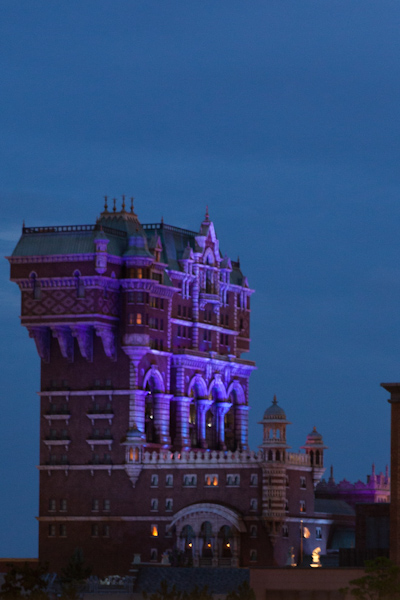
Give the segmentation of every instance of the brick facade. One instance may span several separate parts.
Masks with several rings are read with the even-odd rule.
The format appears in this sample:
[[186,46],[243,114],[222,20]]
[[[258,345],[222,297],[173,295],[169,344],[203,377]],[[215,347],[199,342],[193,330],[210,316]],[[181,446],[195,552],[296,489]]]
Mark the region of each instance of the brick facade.
[[39,560],[49,561],[51,569],[60,570],[78,545],[97,574],[128,573],[135,556],[144,562],[159,563],[172,550],[191,564],[258,566],[286,564],[289,548],[299,553],[301,520],[311,535],[304,542],[304,551],[309,554],[316,545],[325,550],[329,524],[314,515],[314,486],[324,473],[322,437],[315,430],[309,435],[303,453],[288,453],[285,412],[274,401],[263,416],[263,443],[258,454],[248,450],[248,381],[255,364],[241,357],[249,350],[251,289],[238,263],[221,254],[214,226],[207,213],[198,233],[160,223],[141,225],[133,209],[108,210],[107,202],[95,225],[25,228],[11,258],[11,278],[21,289],[21,321],[36,344],[41,361],[41,409]]

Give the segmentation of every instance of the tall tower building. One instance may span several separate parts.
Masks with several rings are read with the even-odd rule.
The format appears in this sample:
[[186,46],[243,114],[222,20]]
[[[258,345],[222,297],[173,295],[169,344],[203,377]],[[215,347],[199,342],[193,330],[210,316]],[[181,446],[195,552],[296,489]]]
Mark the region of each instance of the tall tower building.
[[[238,263],[221,254],[215,229],[207,211],[198,233],[162,223],[141,225],[132,205],[127,211],[124,198],[121,210],[106,204],[95,224],[48,227],[26,227],[10,259],[12,279],[21,289],[21,322],[35,342],[41,362],[41,386],[39,558],[58,571],[78,545],[97,574],[128,573],[133,559],[157,563],[173,548],[187,564],[238,565],[283,563],[288,544],[297,545],[282,527],[291,510],[291,523],[301,517],[298,498],[313,511],[313,468],[308,454],[286,453],[286,413],[277,414],[276,403],[264,416],[264,442],[258,454],[248,450],[249,377],[256,365],[242,357],[250,348],[250,300],[253,292]],[[302,486],[291,509],[284,497],[289,474],[297,488],[300,471]]]

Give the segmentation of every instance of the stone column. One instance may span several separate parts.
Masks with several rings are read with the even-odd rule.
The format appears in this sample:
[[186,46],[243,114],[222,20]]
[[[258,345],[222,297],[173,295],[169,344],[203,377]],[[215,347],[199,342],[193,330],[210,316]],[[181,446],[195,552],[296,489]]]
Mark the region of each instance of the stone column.
[[224,450],[226,449],[225,438],[224,418],[226,413],[228,412],[232,405],[232,403],[226,402],[219,402],[214,405],[214,409],[216,418],[216,429],[217,445],[218,449]]
[[197,435],[198,443],[201,448],[206,448],[206,413],[208,409],[211,405],[213,401],[206,399],[196,399],[197,411]]
[[141,390],[135,389],[130,392],[129,399],[129,426],[130,428],[136,425],[140,432],[144,434],[145,432],[145,398],[148,392]]
[[189,425],[190,408],[191,398],[184,396],[177,396],[173,398],[176,405],[176,437],[174,445],[179,447],[183,450],[191,447]]
[[239,534],[235,532],[234,533],[233,542],[231,566],[234,567],[239,567],[239,556],[240,552],[239,551],[240,541]]
[[171,442],[169,427],[170,421],[170,401],[173,395],[162,393],[153,393],[154,403],[154,423],[157,439],[160,444],[165,447],[170,446]]
[[239,404],[235,406],[235,438],[238,450],[248,450],[248,415],[249,407],[250,406],[246,405]]

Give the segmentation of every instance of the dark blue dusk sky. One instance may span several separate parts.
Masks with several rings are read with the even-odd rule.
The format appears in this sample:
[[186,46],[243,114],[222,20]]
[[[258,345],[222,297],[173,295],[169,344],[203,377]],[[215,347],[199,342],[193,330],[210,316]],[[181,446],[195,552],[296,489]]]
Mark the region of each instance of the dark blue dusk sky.
[[[0,39],[0,200],[1,204],[0,247],[2,255],[10,255],[19,237],[23,219],[27,225],[92,224],[102,209],[102,196],[135,195],[135,209],[142,223],[160,221],[197,230],[208,205],[224,253],[239,259],[251,286],[256,289],[252,305],[252,357],[259,365],[251,380],[250,440],[254,450],[261,441],[261,428],[257,423],[275,393],[292,423],[287,436],[296,451],[315,424],[327,443],[326,465],[334,464],[335,479],[364,480],[374,460],[380,472],[389,460],[389,406],[379,382],[400,380],[400,235],[400,5],[398,1],[222,0],[183,1],[95,0],[63,1],[1,0]],[[39,417],[39,361],[33,342],[19,323],[19,289],[8,281],[8,263],[2,259],[0,293],[2,392],[0,428],[0,556],[36,556],[37,548]]]

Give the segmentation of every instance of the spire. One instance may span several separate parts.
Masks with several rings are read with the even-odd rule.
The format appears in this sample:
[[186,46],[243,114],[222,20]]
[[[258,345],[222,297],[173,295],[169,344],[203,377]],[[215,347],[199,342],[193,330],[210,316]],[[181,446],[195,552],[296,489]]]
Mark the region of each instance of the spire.
[[116,200],[114,197],[113,202],[113,212],[116,213]]
[[162,215],[161,220],[161,224],[163,225],[164,224],[164,220]]
[[277,399],[276,395],[274,395],[273,400],[273,404],[276,405],[277,405]]
[[125,212],[125,195],[122,195],[122,212]]
[[209,216],[208,205],[206,206],[205,221],[209,222],[207,221],[209,221]]
[[335,483],[334,479],[333,470],[333,465],[331,465],[330,470],[330,476],[328,481],[330,482],[328,483]]
[[104,197],[104,212],[107,213],[108,211],[108,198],[106,194]]
[[134,197],[132,197],[130,198],[131,202],[130,211],[133,215],[134,211]]

